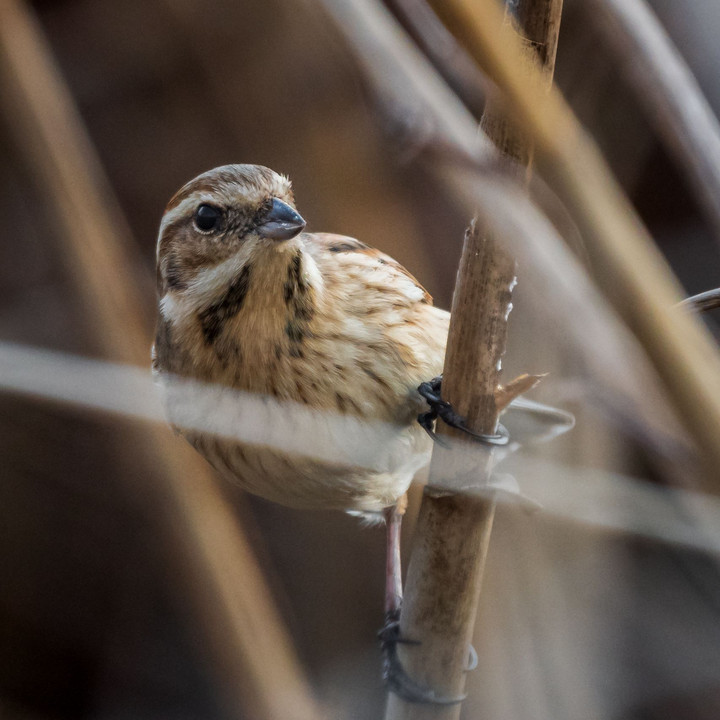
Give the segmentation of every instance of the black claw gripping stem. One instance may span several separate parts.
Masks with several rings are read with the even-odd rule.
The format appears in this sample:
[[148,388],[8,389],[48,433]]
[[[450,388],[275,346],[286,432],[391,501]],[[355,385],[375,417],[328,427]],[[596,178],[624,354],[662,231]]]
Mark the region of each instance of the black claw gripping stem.
[[418,388],[418,392],[428,402],[430,410],[417,416],[418,423],[423,427],[433,440],[444,446],[447,444],[434,433],[434,423],[438,418],[448,425],[465,433],[482,443],[497,446],[506,445],[509,441],[509,435],[505,427],[498,423],[496,434],[489,434],[477,433],[465,425],[465,419],[456,412],[450,403],[442,399],[441,394],[442,375],[428,382],[423,382]]
[[404,639],[400,636],[399,625],[399,611],[387,613],[385,627],[378,634],[384,658],[383,675],[387,688],[399,697],[407,702],[424,704],[451,705],[462,702],[466,696],[450,697],[443,697],[430,688],[425,687],[414,680],[408,675],[401,663],[397,653],[397,645],[401,643],[415,645],[420,645],[418,641]]

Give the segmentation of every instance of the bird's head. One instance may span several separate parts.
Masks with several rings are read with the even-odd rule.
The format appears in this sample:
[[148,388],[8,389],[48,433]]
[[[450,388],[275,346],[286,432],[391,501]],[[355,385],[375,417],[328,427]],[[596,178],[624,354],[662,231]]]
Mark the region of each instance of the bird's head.
[[169,202],[161,223],[157,249],[158,288],[161,296],[169,290],[182,291],[199,282],[207,275],[233,258],[232,264],[246,264],[267,250],[277,248],[303,231],[306,223],[296,210],[290,182],[287,178],[265,167],[245,164],[222,166],[201,174],[182,187]]

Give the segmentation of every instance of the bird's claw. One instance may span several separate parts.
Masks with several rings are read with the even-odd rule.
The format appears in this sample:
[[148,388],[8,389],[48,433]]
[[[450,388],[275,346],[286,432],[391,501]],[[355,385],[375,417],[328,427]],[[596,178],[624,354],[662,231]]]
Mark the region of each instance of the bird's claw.
[[446,424],[469,435],[478,441],[488,445],[499,446],[507,445],[509,441],[509,433],[503,425],[498,424],[496,434],[477,433],[465,425],[465,419],[456,412],[450,403],[441,398],[441,387],[442,377],[437,377],[430,381],[421,383],[417,391],[427,402],[430,407],[429,411],[418,415],[417,421],[434,441],[444,447],[448,447],[447,443],[434,433],[434,423],[439,418]]
[[450,448],[449,444],[434,432],[434,426],[435,422],[438,417],[437,413],[432,410],[418,415],[417,421],[435,443],[444,448]]
[[399,611],[391,611],[386,616],[384,628],[378,633],[384,658],[383,667],[383,677],[389,690],[399,697],[407,702],[426,704],[447,705],[459,704],[467,696],[463,695],[456,697],[444,697],[436,693],[433,689],[425,687],[414,680],[407,674],[397,654],[397,644],[407,644],[420,645],[419,641],[405,639],[400,636]]

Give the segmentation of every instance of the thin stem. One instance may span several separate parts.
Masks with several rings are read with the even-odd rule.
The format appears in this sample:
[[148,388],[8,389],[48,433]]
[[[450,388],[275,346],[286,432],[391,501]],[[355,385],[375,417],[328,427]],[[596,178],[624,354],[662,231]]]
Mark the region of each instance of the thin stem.
[[[444,699],[463,696],[469,649],[478,608],[483,574],[495,511],[495,498],[447,494],[447,489],[471,473],[478,484],[490,473],[491,457],[489,451],[483,467],[478,467],[477,454],[434,447],[428,488],[424,492],[407,579],[406,596],[400,623],[400,636],[416,639],[422,644],[397,650],[409,676]],[[473,431],[492,435],[496,430],[499,412],[495,397],[501,374],[501,359],[505,351],[511,294],[516,281],[516,263],[480,222],[474,221],[467,230],[454,295],[443,379],[443,396],[451,402]],[[519,5],[532,58],[541,47],[548,74],[552,75],[562,0],[523,0]],[[505,155],[528,164],[532,149],[495,102],[488,103],[481,126]],[[460,716],[460,705],[416,705],[391,694],[385,720],[435,719],[452,720]],[[457,432],[440,425],[438,432],[458,437]],[[445,489],[435,492],[434,484]]]
[[621,75],[629,80],[637,93],[637,97],[645,106],[647,118],[690,181],[717,236],[720,241],[720,124],[688,66],[645,0],[585,0],[591,18],[603,32],[605,40],[613,51],[612,60],[620,65]]
[[691,308],[699,312],[704,312],[719,308],[720,306],[720,289],[713,289],[690,297],[682,301],[681,305],[687,307]]
[[482,75],[478,73],[474,62],[461,45],[442,23],[426,0],[386,0],[387,4],[408,30],[423,51],[450,86],[455,91],[475,117],[481,118],[489,85],[489,81]]

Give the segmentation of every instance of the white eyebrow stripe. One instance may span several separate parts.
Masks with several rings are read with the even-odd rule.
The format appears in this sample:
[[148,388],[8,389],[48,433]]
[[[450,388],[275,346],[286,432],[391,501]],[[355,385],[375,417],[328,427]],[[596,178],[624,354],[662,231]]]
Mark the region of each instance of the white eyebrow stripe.
[[215,194],[207,192],[196,192],[185,199],[177,206],[171,210],[166,212],[161,221],[160,230],[160,237],[168,225],[183,217],[192,215],[198,205],[205,203],[218,205],[218,201]]

